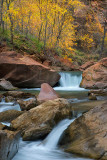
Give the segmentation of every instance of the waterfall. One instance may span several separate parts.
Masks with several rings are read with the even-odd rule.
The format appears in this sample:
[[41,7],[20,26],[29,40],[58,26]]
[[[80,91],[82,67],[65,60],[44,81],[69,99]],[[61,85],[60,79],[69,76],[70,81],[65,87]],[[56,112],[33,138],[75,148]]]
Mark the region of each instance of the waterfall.
[[70,123],[74,121],[74,119],[72,120],[66,119],[62,121],[52,130],[52,131],[47,137],[44,141],[43,143],[46,148],[52,149],[56,148],[60,137],[63,132],[68,126]]
[[74,155],[67,153],[64,152],[60,150],[57,146],[59,139],[63,132],[68,126],[68,125],[74,121],[74,119],[70,120],[68,119],[64,119],[66,120],[62,120],[56,127],[55,126],[51,132],[44,141],[25,142],[24,143],[21,139],[20,143],[20,147],[18,152],[14,158],[11,160],[24,160],[22,159],[29,160],[90,160],[86,158],[80,158]]
[[[53,88],[56,90],[60,90],[58,91],[63,90],[64,91],[65,90],[66,91],[70,91],[75,90],[73,91],[77,90],[77,91],[81,90],[85,90],[86,89],[82,88],[79,87],[82,79],[82,72],[80,71],[71,71],[67,72],[66,71],[62,72],[59,72],[59,73],[61,77],[59,81],[59,86]],[[40,88],[28,88],[30,89],[26,88],[27,89],[24,88],[23,90],[40,90]]]
[[62,76],[61,77],[59,82],[59,86],[54,88],[56,90],[84,90],[84,89],[79,87],[82,79],[82,72],[62,72],[58,73]]

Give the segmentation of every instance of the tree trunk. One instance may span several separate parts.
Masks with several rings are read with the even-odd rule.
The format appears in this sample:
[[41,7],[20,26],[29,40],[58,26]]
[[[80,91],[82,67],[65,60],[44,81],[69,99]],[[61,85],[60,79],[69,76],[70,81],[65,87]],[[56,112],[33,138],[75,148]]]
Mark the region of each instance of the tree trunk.
[[48,1],[49,0],[47,0],[46,9],[46,19],[45,28],[44,41],[44,54],[46,54],[46,47],[47,35],[47,28],[48,20],[47,16],[48,12],[47,14],[48,10],[47,9]]
[[[13,27],[14,25],[12,17],[10,13],[7,15],[9,15],[10,25],[11,40],[10,39],[11,43],[12,45],[13,43],[13,36],[14,38],[13,31]],[[6,0],[7,7],[7,11],[9,11],[9,9],[11,1],[7,2],[9,1]]]
[[0,25],[4,33],[4,27],[3,14],[3,6],[4,0],[1,0],[0,9]]
[[100,59],[102,56],[102,55],[104,48],[104,43],[106,35],[107,28],[106,30],[107,22],[107,20],[105,18],[104,27],[104,32],[102,42],[100,55]]

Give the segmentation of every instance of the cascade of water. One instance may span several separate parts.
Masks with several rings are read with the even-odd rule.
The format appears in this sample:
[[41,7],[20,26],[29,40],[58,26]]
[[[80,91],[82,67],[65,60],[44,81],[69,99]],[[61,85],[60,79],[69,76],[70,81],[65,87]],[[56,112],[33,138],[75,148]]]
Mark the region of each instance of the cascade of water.
[[82,79],[82,73],[80,72],[75,73],[77,72],[60,72],[61,78],[59,82],[61,87],[79,87],[80,83]]
[[58,142],[60,137],[63,132],[74,119],[72,120],[66,119],[62,121],[52,130],[52,131],[42,143],[42,141],[28,142],[20,142],[20,147],[18,153],[16,155],[13,159],[14,160],[24,160],[22,159],[31,160],[90,160],[86,158],[79,158],[75,156],[64,152],[58,149],[57,146]]
[[59,81],[59,85],[61,86],[58,87],[53,88],[56,90],[84,90],[84,88],[81,88],[79,87],[82,79],[82,72],[60,72],[61,77]]
[[52,131],[47,137],[44,141],[43,143],[46,148],[52,149],[56,148],[60,137],[63,132],[68,126],[70,123],[74,121],[74,119],[70,120],[68,119],[64,119],[66,120],[61,121]]

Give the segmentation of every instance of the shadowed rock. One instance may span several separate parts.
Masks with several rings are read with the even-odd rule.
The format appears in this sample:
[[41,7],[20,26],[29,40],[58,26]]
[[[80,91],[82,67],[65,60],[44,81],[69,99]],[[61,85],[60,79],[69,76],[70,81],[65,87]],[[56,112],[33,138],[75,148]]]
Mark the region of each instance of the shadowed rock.
[[82,116],[78,118],[72,123],[70,125],[65,131],[60,140],[60,145],[62,145],[64,147],[65,151],[82,155],[82,156],[89,157],[94,159],[98,159],[105,160],[107,159],[107,121],[107,101],[101,105],[95,107],[86,113]]
[[19,132],[15,132],[7,130],[0,130],[0,160],[11,160],[18,151],[19,144],[19,140],[20,136]]
[[27,56],[24,56],[20,54],[15,52],[16,51],[7,51],[5,52],[1,52],[0,55],[0,78],[5,78],[5,79],[10,81],[14,86],[22,88],[31,88],[40,87],[42,83],[47,83],[53,86],[59,81],[60,77],[60,75],[56,72],[45,66],[39,63],[31,58]]

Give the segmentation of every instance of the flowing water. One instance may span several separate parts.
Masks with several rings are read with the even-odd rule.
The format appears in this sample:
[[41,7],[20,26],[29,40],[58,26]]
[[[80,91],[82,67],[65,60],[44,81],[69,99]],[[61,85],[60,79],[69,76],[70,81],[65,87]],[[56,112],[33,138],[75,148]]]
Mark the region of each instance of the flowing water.
[[20,107],[19,104],[18,104],[14,102],[5,102],[5,98],[4,97],[0,103],[0,112],[2,112],[8,110],[16,110],[20,111]]
[[[82,79],[82,72],[78,71],[74,72],[75,71],[68,71],[70,72],[63,71],[65,72],[60,72],[58,73],[62,76],[61,77],[59,81],[59,85],[56,87],[54,87],[55,90],[62,91],[81,91],[86,90],[84,88],[80,88],[80,84]],[[40,88],[28,88],[30,89],[27,88],[23,90],[40,90]]]
[[[55,127],[54,127],[50,134],[43,140],[34,141],[30,142],[24,142],[21,138],[19,145],[19,150],[15,157],[11,160],[89,160],[86,158],[80,158],[75,155],[66,153],[58,147],[58,142],[63,132],[68,126],[68,125],[74,121],[74,119],[70,120],[68,119],[66,119],[62,121]],[[60,72],[61,78],[59,82],[59,86],[55,87],[54,89],[58,92],[60,93],[61,97],[68,98],[73,98],[74,101],[78,100],[77,96],[80,99],[84,97],[85,97],[86,101],[87,91],[84,89],[79,87],[80,83],[82,79],[82,73],[80,72]],[[4,98],[1,103],[0,101],[0,112],[2,112],[6,110],[13,109],[20,110],[20,106],[19,105],[14,103],[15,102],[6,103]],[[37,93],[38,94],[37,88],[35,89],[26,89],[27,92],[31,92],[35,94]],[[29,100],[28,98],[27,100]]]
[[82,79],[82,72],[60,72],[59,75],[60,73],[61,77],[59,81],[59,86],[54,88],[56,90],[69,90],[67,91],[72,90],[84,90],[84,88],[80,88],[80,84]]
[[18,152],[14,158],[12,159],[15,160],[88,160],[88,159],[76,157],[77,156],[66,153],[59,149],[57,145],[60,137],[61,136],[63,132],[71,122],[73,122],[74,118],[73,120],[66,119],[62,121],[52,130],[52,131],[47,137],[46,139],[42,141],[30,142],[23,142],[21,139],[20,144],[20,148]]

